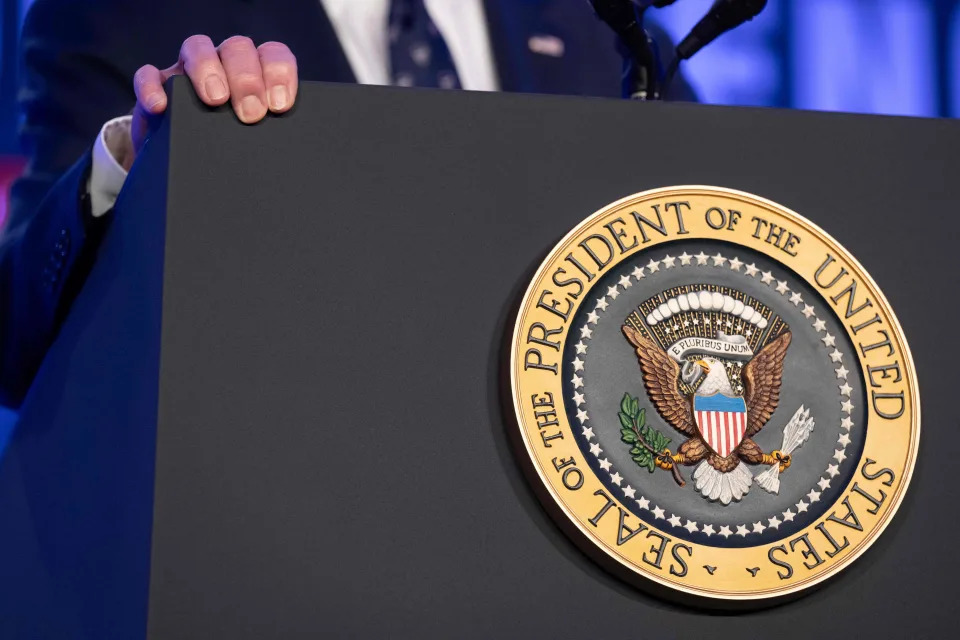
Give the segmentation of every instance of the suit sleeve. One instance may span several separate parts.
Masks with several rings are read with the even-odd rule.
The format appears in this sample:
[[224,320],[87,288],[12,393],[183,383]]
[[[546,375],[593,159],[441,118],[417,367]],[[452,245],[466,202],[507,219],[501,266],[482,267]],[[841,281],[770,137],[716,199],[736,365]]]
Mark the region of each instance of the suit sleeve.
[[19,138],[29,161],[24,174],[11,188],[10,218],[0,236],[0,404],[18,407],[92,263],[98,241],[111,215],[95,218],[91,215],[87,185],[90,169],[90,148],[105,121],[129,111],[134,102],[129,73],[121,68],[124,59],[123,24],[83,3],[70,0],[36,0],[27,16],[21,35],[21,67],[18,103],[22,121]]

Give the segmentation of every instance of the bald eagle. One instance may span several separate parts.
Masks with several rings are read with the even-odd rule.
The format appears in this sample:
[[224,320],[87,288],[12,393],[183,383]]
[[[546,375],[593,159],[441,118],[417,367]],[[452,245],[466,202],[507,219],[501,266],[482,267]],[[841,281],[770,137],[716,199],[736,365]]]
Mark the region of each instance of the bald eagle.
[[[769,465],[778,463],[781,472],[791,465],[791,456],[778,450],[765,454],[751,438],[760,431],[776,410],[779,401],[784,357],[791,341],[791,333],[787,330],[768,344],[744,366],[738,380],[731,380],[729,371],[722,361],[710,356],[686,363],[683,368],[662,349],[631,326],[623,325],[622,331],[629,342],[635,347],[647,393],[660,416],[678,431],[690,438],[679,446],[676,455],[666,450],[654,460],[659,468],[670,469],[675,465],[691,465],[700,463],[693,475],[698,490],[707,498],[726,505],[743,497],[749,490],[754,476],[744,464]],[[678,383],[681,379],[695,392],[687,394],[682,392]]]

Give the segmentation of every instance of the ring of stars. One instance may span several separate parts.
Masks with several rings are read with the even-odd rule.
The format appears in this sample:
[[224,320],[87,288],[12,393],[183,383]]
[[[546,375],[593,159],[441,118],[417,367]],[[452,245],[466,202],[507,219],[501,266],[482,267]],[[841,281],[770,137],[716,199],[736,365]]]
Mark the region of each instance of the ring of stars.
[[[675,257],[667,254],[660,260],[651,260],[644,266],[638,266],[628,275],[624,275],[599,298],[580,330],[581,339],[575,346],[576,356],[572,362],[574,391],[573,399],[577,407],[577,416],[583,435],[590,444],[589,451],[597,460],[599,465],[611,478],[611,482],[621,488],[626,497],[635,501],[638,507],[651,513],[654,519],[692,534],[699,531],[709,536],[717,535],[727,539],[731,535],[743,537],[774,529],[807,511],[831,485],[832,480],[839,474],[840,465],[847,459],[846,448],[852,442],[849,435],[853,425],[852,414],[854,407],[850,399],[852,388],[846,380],[850,372],[843,364],[844,355],[836,347],[836,337],[826,331],[826,323],[817,317],[815,308],[805,302],[798,291],[791,291],[786,280],[777,280],[770,271],[762,271],[753,264],[745,264],[736,256],[730,259],[718,252],[714,257],[701,252],[696,255],[682,254]],[[596,438],[583,393],[584,360],[580,357],[586,354],[593,331],[609,304],[607,298],[614,300],[637,281],[662,269],[666,270],[695,265],[731,270],[752,278],[757,278],[785,298],[788,303],[800,309],[819,337],[833,364],[837,365],[835,370],[842,415],[838,445],[832,457],[835,463],[830,463],[813,488],[799,501],[780,514],[754,522],[732,526],[709,523],[703,524],[673,513],[668,517],[665,510],[637,492],[603,455],[603,451],[598,442],[590,442]]]

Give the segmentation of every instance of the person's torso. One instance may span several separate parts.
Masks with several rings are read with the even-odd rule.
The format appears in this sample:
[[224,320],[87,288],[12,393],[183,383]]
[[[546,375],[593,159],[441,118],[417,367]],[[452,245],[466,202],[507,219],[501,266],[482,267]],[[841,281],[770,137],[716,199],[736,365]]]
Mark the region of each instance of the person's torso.
[[[482,45],[487,44],[494,82],[503,91],[619,97],[621,61],[609,29],[593,15],[587,2],[575,0],[477,0],[477,17],[481,6],[486,25],[470,25],[468,21],[460,21],[457,33],[473,33],[473,47],[450,47],[456,61],[457,56],[484,55]],[[132,34],[122,72],[131,75],[146,62],[162,67],[170,65],[184,39],[195,33],[209,34],[216,44],[233,34],[250,36],[255,42],[278,41],[286,43],[297,57],[301,80],[356,82],[358,78],[321,0],[207,0],[201,4],[188,0],[174,0],[164,3],[162,17],[144,12],[137,3],[115,0],[106,2],[99,14],[118,14],[105,29],[122,27]],[[443,14],[437,12],[436,21],[442,30]],[[433,0],[429,5],[453,0]]]

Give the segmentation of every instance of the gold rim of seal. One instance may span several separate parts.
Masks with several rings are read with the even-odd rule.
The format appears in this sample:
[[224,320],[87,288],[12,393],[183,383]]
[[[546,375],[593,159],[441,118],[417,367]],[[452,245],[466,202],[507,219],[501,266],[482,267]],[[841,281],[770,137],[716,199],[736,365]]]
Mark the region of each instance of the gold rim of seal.
[[[574,524],[581,536],[631,574],[683,593],[710,599],[738,601],[760,600],[785,596],[807,589],[832,577],[858,559],[884,531],[900,507],[913,475],[919,443],[921,409],[915,366],[901,326],[883,293],[863,266],[831,235],[795,211],[760,196],[727,188],[698,185],[686,185],[653,189],[628,196],[606,206],[584,219],[557,243],[540,265],[525,291],[512,335],[510,362],[511,393],[517,422],[526,452],[541,483],[548,491],[553,503],[561,509],[566,520]],[[788,221],[834,251],[843,266],[849,266],[873,298],[893,332],[892,338],[901,359],[909,409],[909,441],[903,450],[904,464],[896,469],[899,481],[883,512],[849,551],[817,573],[776,588],[730,590],[683,582],[650,570],[629,560],[584,524],[585,516],[576,512],[560,493],[556,482],[549,477],[527,429],[530,421],[524,410],[525,397],[531,389],[521,387],[523,373],[518,366],[522,351],[525,321],[532,309],[531,304],[548,270],[579,236],[616,211],[674,195],[684,197],[717,197],[742,203],[768,212]],[[708,235],[685,235],[678,238],[663,239],[646,246],[641,246],[614,260],[596,276],[596,282],[611,268],[639,253],[668,246],[675,241],[706,239],[726,241],[754,250],[758,248],[731,239]],[[759,250],[774,261],[792,270],[821,294],[821,301],[840,322],[850,339],[856,343],[847,326],[814,284],[788,263],[769,251]],[[855,463],[860,471],[868,450],[866,442],[877,428],[872,426],[872,412],[866,411],[866,434],[863,450]],[[581,298],[569,312],[571,320],[594,291],[595,282],[583,290]],[[838,498],[814,523],[820,520],[840,503],[856,477],[856,472]],[[765,549],[783,542],[790,536],[785,536],[772,543],[740,548],[747,550]],[[566,423],[565,397],[560,393],[558,413]],[[856,361],[867,384],[864,358],[858,351]],[[573,328],[572,322],[563,329],[562,340],[565,345]],[[584,467],[585,475],[604,485],[590,469]],[[699,545],[721,554],[732,549]],[[803,530],[813,529],[813,523]]]

